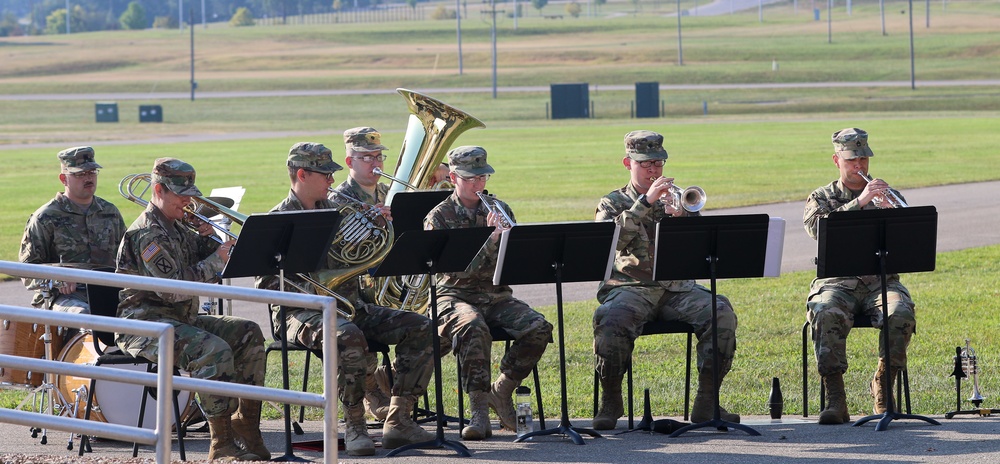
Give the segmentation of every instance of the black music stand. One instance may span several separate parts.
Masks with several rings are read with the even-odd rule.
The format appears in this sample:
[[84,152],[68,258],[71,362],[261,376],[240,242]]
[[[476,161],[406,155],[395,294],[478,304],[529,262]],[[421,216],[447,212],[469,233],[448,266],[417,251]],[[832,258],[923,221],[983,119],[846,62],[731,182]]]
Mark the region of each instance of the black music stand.
[[[933,271],[935,267],[936,251],[937,214],[933,206],[834,212],[819,221],[817,273],[817,278],[874,275],[880,276],[883,320],[880,331],[885,353],[891,352],[888,334],[887,274]],[[884,388],[883,392],[886,409],[885,413],[869,415],[858,420],[852,425],[857,426],[879,418],[875,431],[885,430],[891,421],[897,419],[919,419],[934,425],[940,425],[938,421],[923,416],[896,412],[890,399],[890,388]],[[884,387],[891,384],[888,360],[883,360],[886,366],[882,380]]]
[[[251,277],[279,274],[280,290],[284,291],[285,272],[306,273],[325,267],[327,252],[332,243],[332,238],[340,223],[340,213],[335,210],[309,210],[278,212],[250,215],[245,222],[236,244],[232,249],[230,258],[222,274],[222,278]],[[290,406],[287,402],[284,406],[285,428],[285,454],[272,461],[307,461],[294,455],[291,440],[291,419]],[[283,389],[289,389],[285,308],[282,304],[279,308],[280,316],[280,332],[282,336]]]
[[717,312],[717,279],[760,277],[765,276],[765,267],[769,219],[766,214],[746,215],[677,217],[663,220],[656,225],[656,250],[654,256],[654,280],[710,279],[710,289],[712,304],[713,399],[714,412],[713,419],[685,426],[671,433],[669,437],[678,437],[687,431],[710,427],[725,431],[729,427],[741,430],[752,436],[760,436],[759,432],[748,426],[721,419],[719,392],[719,374]]
[[518,443],[534,436],[558,434],[568,435],[576,445],[584,445],[580,432],[596,438],[603,437],[592,429],[572,426],[569,420],[567,402],[562,287],[562,282],[580,282],[604,280],[608,278],[613,261],[619,228],[612,222],[594,222],[589,221],[528,225],[518,225],[505,232],[502,238],[494,280],[497,285],[509,285],[547,283],[555,283],[558,321],[561,394],[561,419],[558,427],[530,432],[513,440]]
[[436,230],[414,230],[403,233],[397,240],[374,274],[375,277],[424,274],[430,279],[430,303],[433,325],[433,350],[435,381],[436,421],[436,438],[430,441],[405,445],[389,452],[386,456],[394,456],[410,449],[449,448],[464,457],[470,457],[471,453],[463,443],[445,439],[441,371],[440,339],[438,332],[438,320],[436,282],[434,274],[460,272],[466,270],[494,229],[493,227],[478,227],[476,228]]
[[392,222],[395,236],[399,237],[405,232],[413,230],[423,230],[423,220],[429,212],[451,194],[453,190],[422,190],[418,191],[404,191],[396,193],[392,198]]

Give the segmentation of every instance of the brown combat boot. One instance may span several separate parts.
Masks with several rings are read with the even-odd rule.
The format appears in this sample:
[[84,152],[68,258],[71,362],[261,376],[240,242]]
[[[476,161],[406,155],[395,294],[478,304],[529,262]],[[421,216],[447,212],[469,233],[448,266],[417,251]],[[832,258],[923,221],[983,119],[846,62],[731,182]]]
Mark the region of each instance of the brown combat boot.
[[824,376],[822,380],[824,383],[828,400],[827,407],[819,414],[819,424],[828,425],[837,425],[846,423],[851,421],[846,403],[846,392],[842,373],[838,373]]
[[436,435],[425,430],[412,420],[411,416],[415,398],[411,396],[403,397],[395,396],[391,398],[387,416],[383,425],[382,447],[386,449],[394,449],[409,444],[427,442],[434,440]]
[[[697,423],[709,421],[714,419],[714,415],[715,399],[714,401],[715,387],[711,369],[705,369],[699,373],[699,383],[690,416],[693,423]],[[720,406],[720,419],[729,422],[740,423],[740,415],[729,412]],[[720,385],[722,375],[720,373]]]
[[388,374],[386,373],[384,365],[380,365],[372,375],[366,375],[364,390],[365,394],[363,402],[366,412],[378,421],[385,421],[389,410],[390,404],[388,381]]
[[482,440],[491,437],[492,433],[489,415],[488,397],[491,393],[479,391],[474,392],[469,392],[469,400],[471,412],[471,416],[468,425],[463,428],[461,434],[462,440]]
[[505,374],[501,374],[498,378],[491,386],[491,390],[488,397],[488,403],[490,408],[496,412],[502,427],[510,431],[516,431],[516,414],[514,410],[512,396],[515,389],[519,383]]
[[889,403],[895,405],[892,393],[893,384],[898,374],[898,369],[889,369],[889,384],[885,387],[882,382],[886,367],[883,360],[880,359],[878,365],[876,372],[871,382],[870,387],[871,394],[874,399],[874,405],[873,409],[876,414],[882,414],[887,410],[886,399],[883,393],[886,388],[889,394],[888,399]]
[[601,402],[598,414],[593,418],[592,427],[596,430],[611,430],[615,428],[618,420],[624,413],[621,387],[622,377],[601,378]]
[[257,461],[262,460],[262,458],[242,448],[235,442],[234,437],[231,418],[228,414],[219,417],[207,418],[210,432],[210,445],[208,456],[208,460],[253,461]]
[[260,423],[261,401],[254,400],[240,399],[238,409],[232,416],[232,425],[235,441],[252,453],[258,456],[263,460],[271,460],[271,454],[265,445],[261,434]]
[[368,456],[376,454],[374,444],[368,434],[364,408],[361,404],[356,404],[349,406],[345,405],[344,413],[345,429],[344,437],[345,447],[348,455],[355,456]]

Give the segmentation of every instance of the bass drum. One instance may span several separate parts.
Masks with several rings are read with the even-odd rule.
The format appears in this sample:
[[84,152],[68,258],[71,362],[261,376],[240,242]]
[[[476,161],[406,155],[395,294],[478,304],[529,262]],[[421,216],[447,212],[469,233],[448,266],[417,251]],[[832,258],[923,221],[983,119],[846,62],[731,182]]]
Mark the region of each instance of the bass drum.
[[[90,419],[98,421],[122,425],[136,425],[138,418],[138,412],[141,405],[143,386],[98,379],[95,384],[94,401]],[[85,395],[92,379],[65,375],[59,375],[56,379],[56,387],[69,407],[76,411],[75,417],[84,418],[87,399]],[[73,337],[61,352],[58,360],[78,364],[94,365],[98,357],[93,344],[93,335],[89,332],[82,332]],[[179,390],[178,397],[182,420],[187,420],[196,412],[198,407],[191,392]],[[150,430],[155,428],[157,401],[149,398],[146,404],[143,427]],[[107,365],[103,367],[145,372],[146,364]],[[169,423],[174,424],[173,412]]]
[[[61,352],[63,339],[61,335],[57,334],[59,327],[50,327],[51,338],[51,354],[47,356],[44,338],[45,326],[30,322],[3,320],[0,323],[0,354],[39,359],[52,359]],[[0,385],[33,388],[41,385],[45,376],[43,372],[24,371],[0,367]]]

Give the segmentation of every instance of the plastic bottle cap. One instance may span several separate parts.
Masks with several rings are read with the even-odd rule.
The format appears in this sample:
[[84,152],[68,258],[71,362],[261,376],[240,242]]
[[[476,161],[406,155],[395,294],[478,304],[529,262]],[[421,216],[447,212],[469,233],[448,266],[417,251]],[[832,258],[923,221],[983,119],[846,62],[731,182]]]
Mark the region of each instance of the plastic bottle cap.
[[515,391],[515,394],[520,395],[528,395],[530,394],[530,390],[528,387],[524,386],[518,386]]

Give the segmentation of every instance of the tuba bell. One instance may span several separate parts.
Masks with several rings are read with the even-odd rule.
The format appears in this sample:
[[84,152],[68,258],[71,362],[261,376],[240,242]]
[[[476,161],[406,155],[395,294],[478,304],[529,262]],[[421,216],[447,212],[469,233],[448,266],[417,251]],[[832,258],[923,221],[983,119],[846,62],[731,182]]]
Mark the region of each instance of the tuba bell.
[[[385,203],[389,206],[395,194],[408,189],[417,190],[445,187],[445,185],[432,184],[434,172],[443,160],[448,150],[460,134],[470,129],[486,126],[480,120],[460,110],[433,98],[410,90],[400,88],[396,91],[405,98],[410,114],[408,123],[394,175],[378,174],[391,180]],[[400,276],[385,278],[373,278],[362,276],[361,291],[368,300],[382,306],[424,313],[429,303],[429,287],[425,276]]]

